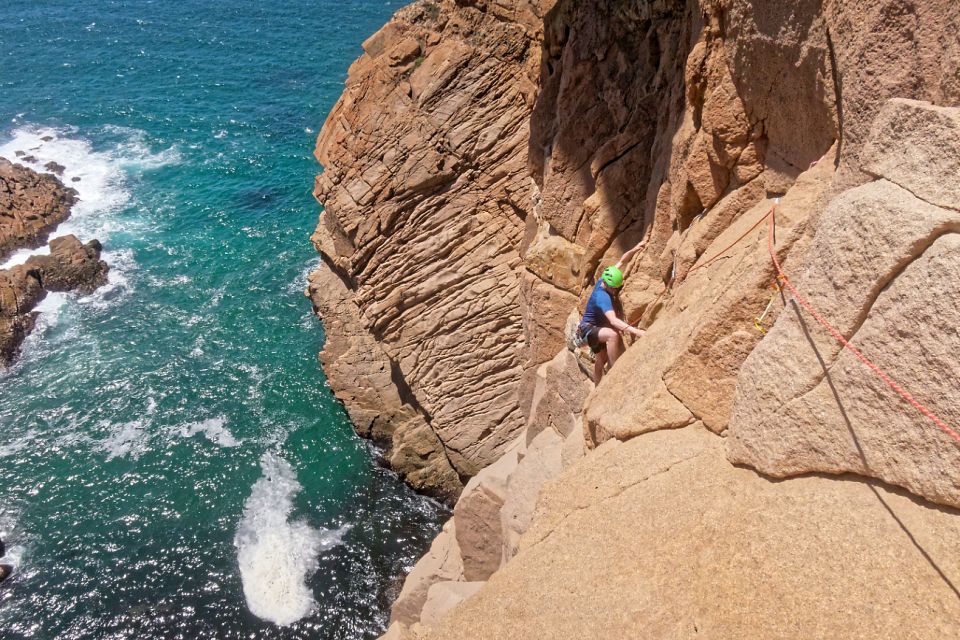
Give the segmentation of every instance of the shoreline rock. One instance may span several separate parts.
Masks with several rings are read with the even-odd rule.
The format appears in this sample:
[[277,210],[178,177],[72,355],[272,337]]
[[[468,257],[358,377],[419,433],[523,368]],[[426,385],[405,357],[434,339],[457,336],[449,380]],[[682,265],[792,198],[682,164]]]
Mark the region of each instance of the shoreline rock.
[[[38,314],[34,309],[50,291],[75,291],[87,295],[107,281],[108,265],[99,258],[102,250],[100,242],[94,239],[84,245],[73,234],[56,238],[49,242],[50,255],[31,256],[25,263],[0,272],[0,367],[8,366],[15,358],[22,343],[35,326]],[[68,217],[76,198],[76,190],[64,187],[55,176],[38,173],[0,158],[0,261],[17,249],[40,247],[54,229]]]
[[107,282],[108,265],[100,259],[102,245],[95,239],[84,245],[73,234],[56,238],[50,244],[51,254],[30,257],[26,263],[7,270],[0,270],[0,366],[7,366],[14,360],[23,341],[35,326],[38,314],[34,309],[45,297],[48,292],[76,291],[82,294],[88,294]]
[[17,249],[43,246],[52,230],[69,217],[71,208],[76,201],[78,191],[64,186],[54,175],[36,173],[28,168],[0,157],[0,263]]

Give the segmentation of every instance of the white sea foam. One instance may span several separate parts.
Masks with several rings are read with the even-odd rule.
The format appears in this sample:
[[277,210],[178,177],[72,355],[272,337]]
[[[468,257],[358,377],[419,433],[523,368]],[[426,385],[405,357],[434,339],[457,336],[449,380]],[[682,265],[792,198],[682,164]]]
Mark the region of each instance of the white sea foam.
[[298,275],[297,277],[286,286],[286,292],[292,294],[301,294],[307,289],[309,275],[319,267],[321,263],[321,258],[317,257],[309,261],[302,271]]
[[340,543],[342,536],[347,530],[346,526],[336,530],[319,530],[312,528],[304,521],[288,521],[293,508],[293,498],[302,489],[290,464],[276,455],[267,452],[260,461],[263,475],[254,485],[246,502],[234,541],[238,551],[238,561],[244,593],[250,611],[259,617],[281,626],[287,626],[309,614],[315,605],[313,595],[306,583],[307,578],[317,569],[319,553]]
[[26,433],[15,440],[4,445],[0,445],[0,458],[12,456],[27,448],[31,442],[37,435],[37,431],[34,429],[29,429]]
[[101,258],[108,263],[109,267],[107,283],[96,289],[92,294],[78,299],[79,303],[98,308],[102,308],[130,294],[134,289],[131,279],[131,274],[137,267],[133,251],[128,249],[113,251],[105,251],[101,254]]
[[156,411],[156,401],[149,396],[145,412],[140,418],[117,425],[106,422],[100,424],[111,429],[111,433],[107,438],[100,442],[100,448],[106,452],[108,461],[117,458],[131,458],[135,460],[146,452],[150,434],[148,428]]
[[179,426],[177,430],[182,437],[189,438],[201,433],[210,441],[222,447],[229,448],[238,446],[240,443],[231,433],[226,427],[227,420],[223,415],[215,418],[194,422],[187,423]]
[[[70,218],[59,226],[50,238],[73,234],[85,241],[95,236],[106,243],[110,233],[118,229],[116,221],[111,221],[109,214],[120,210],[130,202],[131,195],[125,183],[128,174],[179,162],[180,156],[175,146],[156,153],[151,151],[146,139],[146,133],[137,129],[106,127],[107,132],[120,138],[119,142],[109,151],[94,151],[91,142],[79,136],[76,128],[54,128],[25,125],[15,130],[9,140],[0,146],[0,156],[29,167],[41,173],[50,171],[44,166],[51,161],[65,167],[60,181],[78,191],[78,201],[72,208]],[[45,254],[49,250],[43,248],[17,251],[2,264],[0,268],[7,268],[23,262],[31,255]]]
[[[12,534],[16,537],[17,524],[16,522],[18,514],[13,510],[6,507],[0,507],[0,540],[9,540]],[[24,546],[13,544],[8,544],[5,550],[5,554],[0,553],[0,563],[12,566],[16,574],[22,565],[26,550]]]

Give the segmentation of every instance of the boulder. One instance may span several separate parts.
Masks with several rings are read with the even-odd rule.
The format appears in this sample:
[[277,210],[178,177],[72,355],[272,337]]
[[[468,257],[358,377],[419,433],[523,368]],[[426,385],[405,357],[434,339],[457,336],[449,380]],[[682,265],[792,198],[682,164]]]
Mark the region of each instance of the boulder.
[[[952,400],[960,370],[955,354],[960,350],[960,338],[953,329],[960,324],[956,302],[960,296],[960,191],[952,190],[947,174],[960,156],[960,108],[946,109],[915,101],[893,100],[884,108],[862,153],[878,180],[843,192],[830,202],[820,221],[803,270],[793,280],[808,302],[849,341],[925,407],[955,429],[960,423],[960,410]],[[890,482],[936,502],[960,507],[960,480],[946,470],[960,465],[960,445],[911,405],[834,338],[808,312],[793,301],[764,340],[753,350],[740,372],[728,447],[729,459],[778,477],[814,472],[853,472]]]
[[[960,506],[960,479],[946,471],[960,465],[960,447],[833,338],[808,312],[792,302],[760,345],[751,353],[740,373],[728,447],[731,462],[747,464],[767,474],[781,477],[817,471],[831,473],[853,472],[885,480],[939,503]],[[795,281],[805,298],[855,346],[947,424],[960,425],[960,410],[952,400],[960,370],[955,354],[960,350],[960,338],[952,328],[960,325],[956,302],[960,296],[960,211],[934,207],[885,179],[847,191],[832,202],[823,217],[809,256],[809,266]]]
[[904,188],[920,199],[937,206],[956,209],[960,204],[960,183],[947,177],[960,175],[960,108],[938,107],[927,102],[894,98],[886,103],[873,125],[870,137],[861,156],[865,171],[876,177],[882,177]]

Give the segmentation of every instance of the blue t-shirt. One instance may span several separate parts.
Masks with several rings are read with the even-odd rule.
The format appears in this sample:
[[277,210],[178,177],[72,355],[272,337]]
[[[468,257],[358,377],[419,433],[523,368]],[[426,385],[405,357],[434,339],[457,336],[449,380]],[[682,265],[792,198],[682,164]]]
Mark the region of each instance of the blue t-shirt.
[[614,310],[614,303],[611,294],[602,287],[602,280],[598,280],[588,301],[582,318],[581,323],[603,327],[609,325],[609,321],[606,317],[606,312]]

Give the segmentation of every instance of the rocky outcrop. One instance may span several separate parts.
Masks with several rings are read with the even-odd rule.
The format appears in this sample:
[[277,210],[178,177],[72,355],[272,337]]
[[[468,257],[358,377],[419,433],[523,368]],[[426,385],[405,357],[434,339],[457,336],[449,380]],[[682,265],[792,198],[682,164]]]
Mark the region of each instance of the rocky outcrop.
[[[49,291],[77,291],[86,295],[106,282],[108,266],[100,259],[101,245],[96,239],[84,245],[75,236],[69,235],[50,240],[48,255],[31,256],[25,263],[0,272],[0,368],[11,363],[24,339],[33,330],[38,314],[33,310]],[[38,247],[44,244],[49,233],[68,217],[76,198],[76,190],[64,187],[53,175],[42,174],[0,158],[0,261],[17,249]]]
[[46,295],[48,291],[77,291],[81,293],[89,293],[107,281],[108,265],[100,259],[101,245],[96,239],[84,245],[75,236],[69,235],[56,238],[50,242],[50,255],[31,256],[25,264],[6,270],[0,270],[0,366],[6,366],[13,360],[21,343],[34,327],[38,313],[33,310]]
[[[502,455],[524,425],[517,386],[528,364],[520,314],[521,278],[518,273],[531,194],[525,172],[530,108],[533,103],[539,55],[535,37],[539,19],[532,7],[506,8],[498,4],[446,2],[419,2],[398,12],[392,21],[364,43],[365,53],[351,68],[346,91],[329,116],[317,142],[316,156],[326,169],[316,180],[315,194],[325,208],[312,241],[348,288],[359,319],[348,331],[368,333],[378,344],[380,365],[393,375],[391,395],[401,395],[438,437],[446,457],[459,476],[470,477]],[[349,406],[349,397],[365,394],[347,377],[331,384]],[[310,293],[318,310],[333,309],[336,303],[320,300],[328,290],[314,287]],[[335,322],[325,330],[331,344],[342,341]]]
[[[846,191],[832,201],[823,213],[804,268],[795,281],[808,300],[855,346],[949,425],[960,425],[960,409],[956,405],[955,381],[960,378],[960,340],[951,328],[960,326],[960,194],[952,180],[936,180],[960,169],[960,111],[909,100],[892,100],[881,112],[862,156],[865,170],[877,180]],[[728,448],[730,460],[781,477],[816,471],[832,473],[851,472],[888,481],[941,504],[960,507],[960,482],[951,471],[960,465],[960,446],[895,392],[794,302],[742,366]]]
[[[402,474],[410,485],[422,492],[452,504],[462,489],[461,479],[450,464],[443,446],[416,405],[416,400],[397,378],[395,369],[379,344],[363,326],[359,310],[349,295],[349,291],[338,275],[325,264],[310,275],[307,293],[313,302],[315,311],[324,319],[326,342],[320,357],[331,388],[344,403],[356,432],[381,446],[389,466]],[[401,388],[407,392],[401,396]]]
[[27,247],[31,248],[43,245],[48,235],[58,224],[66,219],[76,199],[76,190],[64,187],[54,176],[37,173],[21,165],[16,165],[0,157],[0,263],[16,249]]

